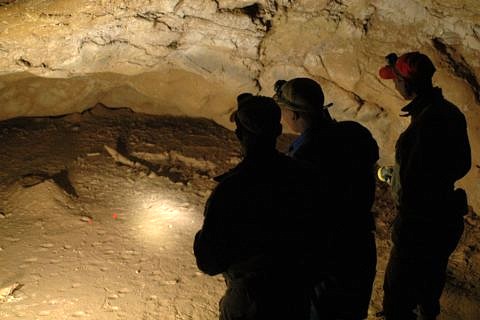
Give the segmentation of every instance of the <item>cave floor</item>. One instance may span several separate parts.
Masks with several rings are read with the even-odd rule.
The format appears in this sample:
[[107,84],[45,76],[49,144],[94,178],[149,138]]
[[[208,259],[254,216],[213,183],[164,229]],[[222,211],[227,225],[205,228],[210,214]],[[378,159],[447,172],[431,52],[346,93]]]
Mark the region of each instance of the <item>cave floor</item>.
[[[240,156],[234,133],[206,119],[164,117],[136,114],[126,109],[112,110],[99,105],[83,113],[54,118],[28,118],[0,122],[1,160],[0,173],[0,319],[15,319],[215,319],[218,315],[218,302],[225,288],[223,278],[203,275],[196,267],[192,249],[193,236],[202,224],[204,203],[215,184],[212,178],[238,163]],[[465,236],[451,259],[448,283],[442,299],[442,319],[480,319],[480,220],[471,212],[467,218]],[[369,319],[377,319],[375,315],[380,310],[382,278],[390,246],[388,228],[394,215],[386,185],[378,185],[375,211],[377,223],[378,269]],[[279,149],[284,150],[293,137],[281,136]]]

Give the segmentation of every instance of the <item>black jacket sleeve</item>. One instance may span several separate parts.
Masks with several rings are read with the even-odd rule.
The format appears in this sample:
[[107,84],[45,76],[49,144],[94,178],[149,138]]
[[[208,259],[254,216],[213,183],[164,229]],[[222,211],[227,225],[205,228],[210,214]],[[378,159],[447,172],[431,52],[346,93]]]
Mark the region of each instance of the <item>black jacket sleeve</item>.
[[213,192],[207,202],[204,215],[205,217],[202,229],[196,233],[194,243],[194,253],[198,268],[205,273],[211,275],[215,275],[226,271],[230,263],[229,252],[228,247],[229,243],[228,236],[228,225],[225,221],[229,211],[228,204],[228,193],[220,184]]

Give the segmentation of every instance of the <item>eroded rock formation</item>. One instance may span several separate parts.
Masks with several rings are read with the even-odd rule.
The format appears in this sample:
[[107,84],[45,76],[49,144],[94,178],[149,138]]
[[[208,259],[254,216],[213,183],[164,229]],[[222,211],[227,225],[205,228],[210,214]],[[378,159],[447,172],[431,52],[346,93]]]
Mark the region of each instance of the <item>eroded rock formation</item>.
[[438,68],[434,81],[445,89],[445,96],[458,105],[467,116],[474,162],[471,172],[461,183],[468,188],[471,204],[480,212],[480,28],[480,3],[476,0],[408,0],[400,2],[381,0],[145,0],[132,1],[118,0],[85,1],[63,0],[46,1],[32,0],[2,0],[0,6],[0,120],[18,116],[55,115],[81,111],[99,102],[112,107],[129,107],[136,111],[155,114],[171,114],[207,117],[229,127],[228,118],[238,92],[247,91],[268,95],[272,93],[274,80],[299,76],[313,77],[323,84],[328,101],[336,103],[333,112],[338,119],[355,118],[369,127],[382,147],[382,163],[391,163],[394,142],[407,123],[397,115],[404,102],[396,93],[391,83],[379,79],[376,73],[387,53],[419,50],[430,56]]

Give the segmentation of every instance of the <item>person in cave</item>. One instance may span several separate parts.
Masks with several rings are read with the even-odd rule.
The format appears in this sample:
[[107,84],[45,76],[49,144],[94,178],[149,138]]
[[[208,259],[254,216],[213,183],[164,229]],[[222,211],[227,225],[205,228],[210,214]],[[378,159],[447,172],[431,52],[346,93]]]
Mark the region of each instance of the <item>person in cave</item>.
[[309,162],[315,167],[316,173],[328,182],[329,191],[335,204],[328,214],[329,232],[329,245],[326,262],[322,260],[318,272],[322,274],[313,296],[317,319],[348,319],[355,320],[367,318],[376,270],[375,224],[371,209],[375,196],[375,164],[379,157],[378,145],[367,128],[354,121],[335,121],[327,109],[330,105],[324,106],[324,96],[321,86],[315,81],[308,78],[295,78],[288,81],[280,80],[275,83],[275,93],[274,98],[281,107],[283,120],[293,131],[301,134],[291,145],[288,154],[295,159]]
[[396,88],[403,98],[412,101],[400,110],[406,112],[400,116],[410,116],[410,124],[397,140],[392,181],[392,188],[398,211],[392,230],[393,245],[385,274],[383,307],[385,318],[390,320],[428,319],[436,319],[440,312],[439,300],[445,284],[447,266],[449,257],[456,247],[463,232],[463,217],[468,211],[466,195],[463,189],[455,189],[454,184],[469,171],[471,164],[471,155],[465,118],[459,108],[444,98],[441,89],[432,85],[432,78],[436,70],[430,58],[420,52],[409,52],[398,57],[393,53],[386,56],[387,64],[379,70],[380,78],[393,80]]
[[[309,294],[312,289],[311,271],[313,246],[323,241],[313,241],[321,238],[324,233],[318,225],[324,225],[319,220],[316,200],[322,198],[322,182],[313,180],[311,168],[292,159],[276,150],[276,140],[282,131],[280,109],[272,98],[242,93],[238,98],[238,108],[231,116],[236,125],[235,133],[240,142],[244,158],[235,168],[215,179],[219,182],[206,203],[204,222],[194,241],[194,252],[198,268],[209,275],[223,274],[228,288],[220,302],[220,320],[310,319],[310,303]],[[327,198],[322,202],[327,203]]]

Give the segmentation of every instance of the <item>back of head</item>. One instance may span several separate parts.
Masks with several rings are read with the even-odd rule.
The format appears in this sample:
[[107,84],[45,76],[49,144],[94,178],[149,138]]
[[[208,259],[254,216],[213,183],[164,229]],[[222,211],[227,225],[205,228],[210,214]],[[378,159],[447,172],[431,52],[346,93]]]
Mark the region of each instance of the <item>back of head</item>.
[[275,101],[271,98],[263,96],[255,96],[249,93],[242,93],[237,98],[238,109],[232,114],[231,119],[235,121],[238,128],[247,132],[247,133],[260,139],[269,139],[278,137],[281,133],[281,126],[280,122],[281,116],[281,112],[279,107]]
[[312,79],[308,78],[295,78],[288,81],[282,80],[278,80],[275,84],[275,94],[274,98],[282,107],[310,116],[319,116],[327,120],[332,120],[327,109],[328,106],[324,106],[324,94],[320,85]]

